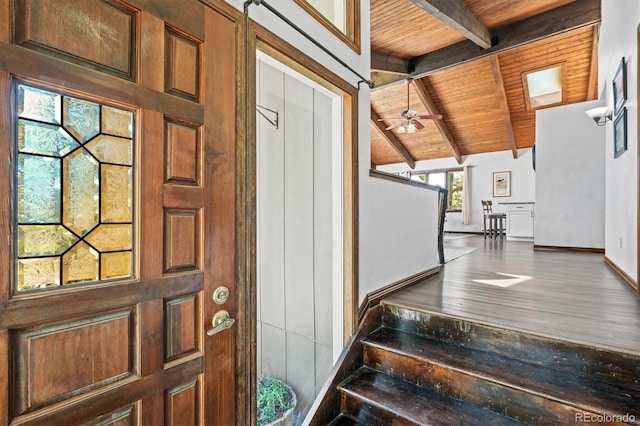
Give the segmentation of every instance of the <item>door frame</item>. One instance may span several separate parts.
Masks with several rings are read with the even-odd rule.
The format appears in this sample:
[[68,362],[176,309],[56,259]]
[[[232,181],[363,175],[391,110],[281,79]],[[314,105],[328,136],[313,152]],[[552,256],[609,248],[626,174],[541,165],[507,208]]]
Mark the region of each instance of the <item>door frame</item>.
[[[640,131],[636,130],[636,162],[637,176],[636,180],[637,200],[637,213],[636,224],[637,228],[636,243],[636,270],[635,289],[638,295],[640,295]],[[640,23],[636,28],[636,70],[640,70],[640,57],[637,56],[640,54]],[[640,72],[636,72],[636,99],[640,99]],[[640,123],[640,109],[637,110],[637,123]]]
[[244,292],[237,292],[238,302],[245,306],[238,306],[238,312],[246,312],[248,320],[238,324],[238,348],[239,354],[246,353],[250,358],[237,368],[244,376],[237,379],[239,399],[237,404],[255,425],[256,418],[257,336],[257,274],[256,255],[257,219],[256,164],[257,159],[256,130],[256,72],[257,50],[261,51],[338,95],[342,98],[343,130],[343,320],[343,334],[346,341],[357,329],[358,274],[358,89],[262,26],[245,16],[244,74],[246,85],[238,90],[244,91],[245,141],[239,150],[243,158],[239,168],[241,182],[239,210],[239,223],[242,238],[238,241],[239,273]]

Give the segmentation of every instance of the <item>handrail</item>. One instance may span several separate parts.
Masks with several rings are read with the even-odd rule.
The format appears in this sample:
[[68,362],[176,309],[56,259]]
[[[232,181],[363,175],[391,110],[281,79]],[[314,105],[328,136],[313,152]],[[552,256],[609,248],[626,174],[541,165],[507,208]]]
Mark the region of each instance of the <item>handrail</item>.
[[445,263],[444,252],[444,226],[448,202],[448,189],[426,183],[413,180],[409,178],[400,176],[390,173],[372,169],[370,169],[369,176],[383,179],[403,184],[407,184],[438,192],[438,201],[440,213],[438,219],[438,253],[440,265]]
[[374,177],[392,181],[404,184],[408,184],[414,186],[416,186],[435,191],[439,191],[443,189],[441,187],[423,182],[409,179],[411,178],[401,176],[391,173],[381,171],[373,169],[370,169],[369,173],[370,177]]

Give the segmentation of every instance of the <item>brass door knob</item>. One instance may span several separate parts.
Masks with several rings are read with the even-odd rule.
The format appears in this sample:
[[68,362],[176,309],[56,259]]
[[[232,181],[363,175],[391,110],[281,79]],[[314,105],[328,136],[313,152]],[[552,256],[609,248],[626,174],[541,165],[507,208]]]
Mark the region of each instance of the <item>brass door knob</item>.
[[207,331],[207,335],[211,336],[229,328],[235,323],[235,319],[231,318],[226,310],[222,310],[217,312],[212,319],[212,326],[214,327]]

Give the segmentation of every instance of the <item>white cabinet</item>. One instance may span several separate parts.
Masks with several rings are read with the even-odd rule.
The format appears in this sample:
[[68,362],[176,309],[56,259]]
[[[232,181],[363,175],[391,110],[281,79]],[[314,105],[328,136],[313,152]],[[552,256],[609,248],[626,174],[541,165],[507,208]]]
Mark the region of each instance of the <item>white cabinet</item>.
[[506,208],[507,221],[506,230],[507,240],[515,240],[532,241],[534,236],[534,202],[528,202],[524,203],[499,203]]

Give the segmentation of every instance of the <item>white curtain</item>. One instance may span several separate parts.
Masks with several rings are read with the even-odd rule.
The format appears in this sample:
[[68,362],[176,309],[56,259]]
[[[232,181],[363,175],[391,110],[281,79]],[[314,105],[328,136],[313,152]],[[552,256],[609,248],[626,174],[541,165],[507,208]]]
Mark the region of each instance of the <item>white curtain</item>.
[[464,225],[469,225],[471,222],[471,175],[470,170],[472,166],[465,165],[463,169],[463,202],[462,204],[463,222]]

